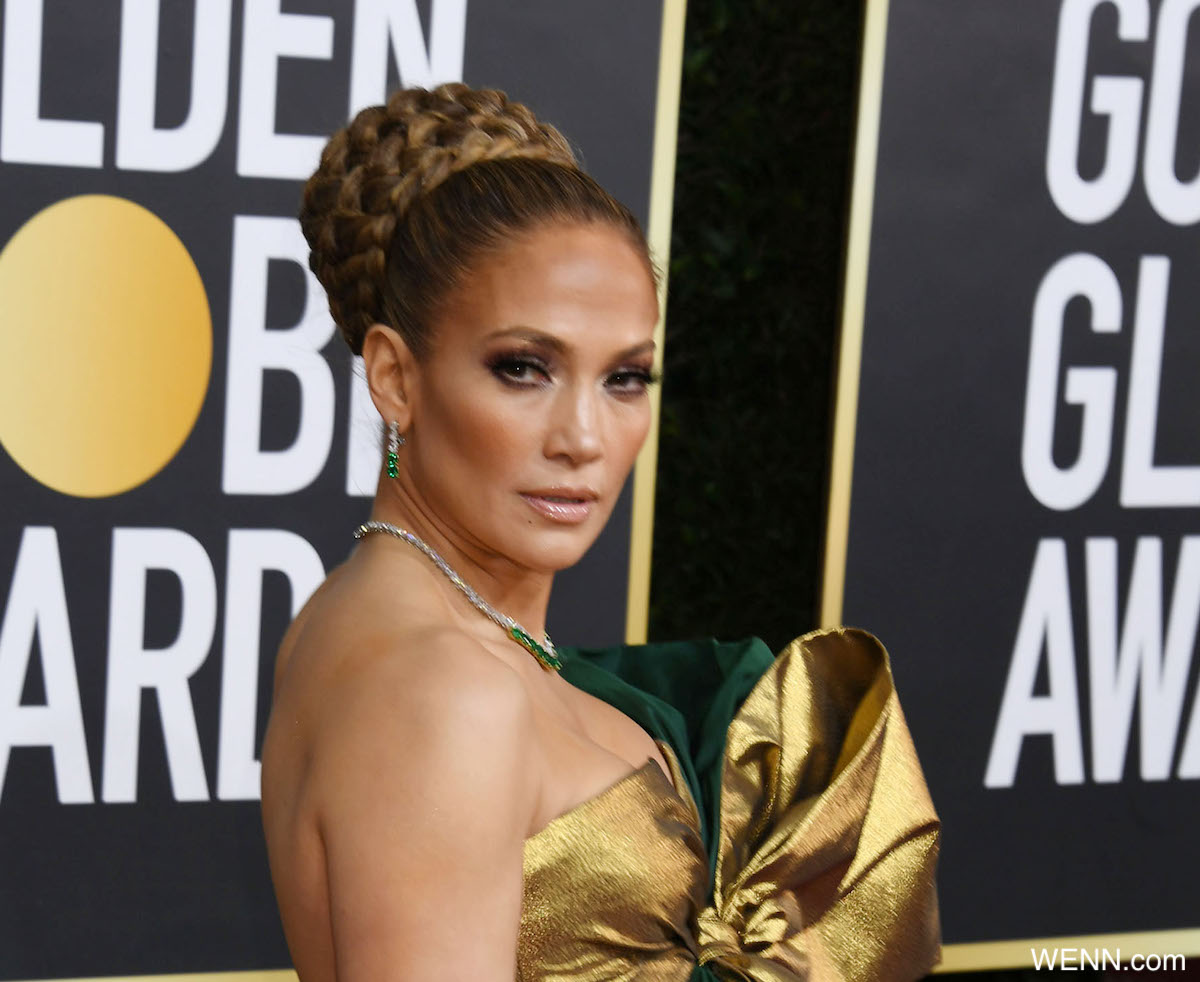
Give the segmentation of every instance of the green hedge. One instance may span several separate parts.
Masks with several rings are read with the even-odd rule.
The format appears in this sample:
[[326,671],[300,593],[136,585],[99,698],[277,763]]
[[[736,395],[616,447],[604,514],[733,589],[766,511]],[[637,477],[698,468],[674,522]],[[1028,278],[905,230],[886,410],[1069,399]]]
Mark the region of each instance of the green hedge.
[[757,633],[776,648],[816,624],[830,420],[831,378],[839,303],[861,10],[845,0],[801,4],[796,0],[691,0],[688,5],[667,315],[662,422],[654,532],[650,635],[657,639],[713,635],[727,640]]

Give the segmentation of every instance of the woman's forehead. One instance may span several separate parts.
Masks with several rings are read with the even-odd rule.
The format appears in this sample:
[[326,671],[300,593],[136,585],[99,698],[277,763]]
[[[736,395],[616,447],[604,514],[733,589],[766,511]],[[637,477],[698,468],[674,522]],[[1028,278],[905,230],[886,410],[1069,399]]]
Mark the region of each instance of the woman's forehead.
[[452,333],[484,340],[497,332],[521,329],[558,341],[559,347],[584,342],[629,346],[649,340],[659,315],[654,283],[644,257],[637,252],[624,233],[601,224],[547,227],[522,235],[485,256],[469,271],[448,303],[442,325]]

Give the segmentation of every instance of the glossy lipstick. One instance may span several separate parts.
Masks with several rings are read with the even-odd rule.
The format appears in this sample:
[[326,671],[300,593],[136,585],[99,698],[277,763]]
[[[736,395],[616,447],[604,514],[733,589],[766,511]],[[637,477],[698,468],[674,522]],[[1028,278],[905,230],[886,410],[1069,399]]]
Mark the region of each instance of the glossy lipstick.
[[590,515],[595,503],[596,494],[589,489],[554,488],[535,492],[521,493],[521,497],[536,511],[543,516],[553,521],[565,524],[578,524],[584,522]]

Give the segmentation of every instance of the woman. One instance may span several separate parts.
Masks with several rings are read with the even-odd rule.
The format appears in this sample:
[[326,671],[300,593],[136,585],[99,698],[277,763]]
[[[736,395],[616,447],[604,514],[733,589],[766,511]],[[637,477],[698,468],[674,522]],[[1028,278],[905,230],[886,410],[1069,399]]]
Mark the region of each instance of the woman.
[[937,918],[932,876],[938,830],[877,642],[857,632],[814,633],[774,659],[759,644],[636,646],[560,657],[543,628],[554,573],[580,560],[605,523],[648,430],[658,307],[655,269],[637,220],[578,168],[562,135],[498,92],[451,84],[397,92],[386,105],[365,110],[331,140],[305,192],[301,221],[334,318],[363,365],[388,437],[372,514],[351,557],[331,573],[290,627],[277,658],[275,700],[263,751],[263,820],[284,929],[301,980],[763,979],[918,977],[937,956]]

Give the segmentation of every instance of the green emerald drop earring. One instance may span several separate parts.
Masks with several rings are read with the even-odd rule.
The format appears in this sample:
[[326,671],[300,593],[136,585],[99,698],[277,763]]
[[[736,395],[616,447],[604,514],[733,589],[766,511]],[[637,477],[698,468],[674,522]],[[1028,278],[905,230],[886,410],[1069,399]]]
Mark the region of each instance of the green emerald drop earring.
[[392,420],[388,425],[388,439],[386,465],[387,477],[395,479],[398,475],[398,449],[406,442],[404,437],[400,434],[397,420]]

